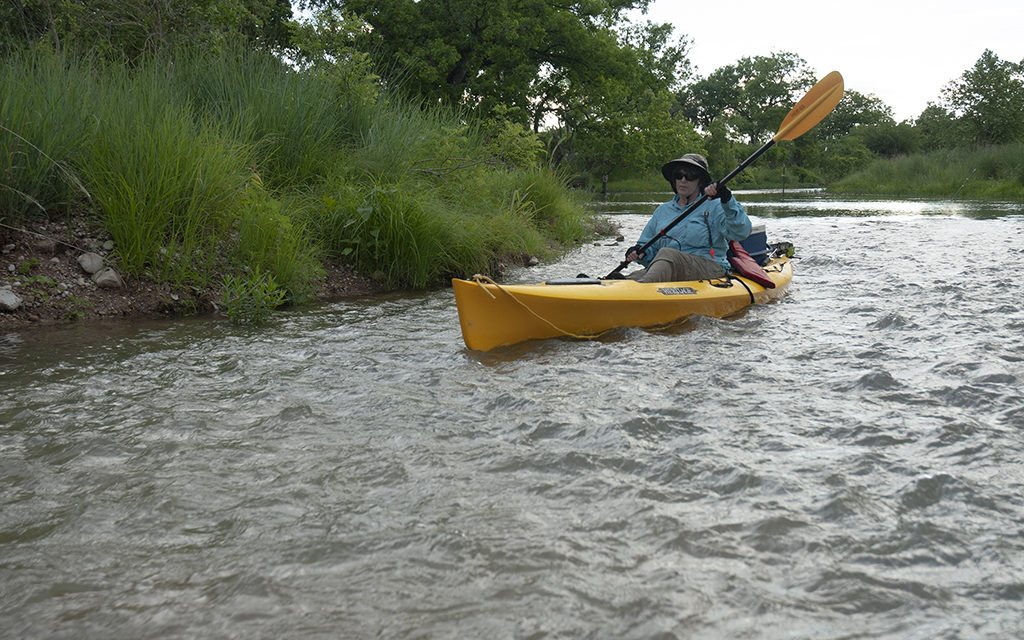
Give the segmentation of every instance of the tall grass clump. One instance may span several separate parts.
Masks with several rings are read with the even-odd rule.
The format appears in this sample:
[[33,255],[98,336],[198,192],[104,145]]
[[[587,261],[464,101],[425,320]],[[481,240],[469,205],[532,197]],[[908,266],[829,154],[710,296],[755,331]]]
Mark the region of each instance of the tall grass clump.
[[529,133],[500,122],[481,125],[466,113],[426,107],[381,92],[370,76],[351,82],[358,70],[334,71],[337,65],[321,65],[298,71],[270,54],[228,45],[209,54],[187,49],[162,51],[129,67],[106,61],[55,54],[44,49],[5,56],[0,62],[0,217],[6,225],[40,213],[75,210],[90,215],[112,235],[122,274],[201,287],[220,286],[236,308],[256,317],[267,307],[308,300],[324,270],[323,259],[342,260],[393,288],[423,288],[442,284],[450,276],[492,271],[530,256],[547,257],[587,235],[587,214],[561,177],[537,164],[540,145]]
[[239,265],[248,273],[265,274],[286,294],[281,302],[296,303],[308,302],[314,295],[315,281],[323,275],[322,252],[319,245],[312,240],[301,223],[286,213],[286,204],[271,198],[258,183],[249,187],[235,223],[234,248],[232,252],[232,264]]
[[176,52],[172,67],[179,94],[188,96],[192,108],[201,117],[250,147],[253,164],[268,188],[274,190],[291,189],[316,183],[343,159],[344,148],[356,135],[352,127],[366,120],[362,97],[348,95],[336,84],[319,81],[315,75],[299,73],[271,54],[242,47],[230,47],[225,51],[211,55],[191,50]]
[[11,53],[0,60],[0,222],[18,226],[31,217],[67,211],[73,202],[87,199],[88,193],[72,166],[88,140],[88,107],[98,100],[94,71],[88,60],[72,62],[42,46],[29,51]]
[[311,228],[330,254],[350,260],[362,272],[375,275],[391,287],[431,287],[454,275],[463,276],[497,269],[499,263],[529,256],[547,257],[556,253],[560,245],[580,240],[587,233],[586,218],[581,204],[572,200],[557,176],[543,170],[498,171],[467,167],[454,170],[444,178],[412,171],[391,179],[340,180],[333,191],[323,193],[321,202],[307,207]]
[[197,120],[155,63],[130,73],[125,70],[108,75],[105,89],[109,98],[96,106],[94,131],[81,160],[81,170],[103,225],[113,237],[125,274],[141,274],[148,268],[157,278],[206,284],[216,253],[212,250],[229,224],[247,180],[245,148]]
[[329,177],[304,208],[309,228],[330,254],[351,261],[360,271],[378,276],[387,286],[420,288],[440,284],[446,277],[496,269],[498,262],[526,255],[551,255],[556,244],[580,239],[585,234],[585,217],[581,204],[570,200],[564,181],[545,169],[505,167],[490,149],[480,128],[453,111],[423,108],[391,97],[379,102],[371,125],[362,131],[335,174]]
[[865,168],[831,185],[828,190],[838,193],[856,193],[922,197],[1024,200],[1024,142],[1005,145],[972,149],[942,150],[929,153],[874,161]]

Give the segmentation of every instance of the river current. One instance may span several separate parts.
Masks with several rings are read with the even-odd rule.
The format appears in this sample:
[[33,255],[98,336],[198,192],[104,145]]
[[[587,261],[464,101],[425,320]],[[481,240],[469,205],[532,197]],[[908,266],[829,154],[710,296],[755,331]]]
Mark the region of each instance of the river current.
[[[211,319],[83,326],[0,335],[0,636],[12,638],[894,638],[1016,638],[1024,635],[1024,320],[1020,289],[1024,264],[1024,209],[1018,204],[846,201],[804,195],[738,192],[755,222],[765,223],[770,240],[796,244],[795,281],[784,299],[724,319],[694,318],[665,331],[622,329],[593,342],[556,338],[479,354],[463,347],[451,290],[350,300],[276,315],[271,325],[254,330]],[[554,264],[513,272],[507,282],[610,272],[662,197],[633,193],[600,207],[621,223],[628,242],[587,245]]]

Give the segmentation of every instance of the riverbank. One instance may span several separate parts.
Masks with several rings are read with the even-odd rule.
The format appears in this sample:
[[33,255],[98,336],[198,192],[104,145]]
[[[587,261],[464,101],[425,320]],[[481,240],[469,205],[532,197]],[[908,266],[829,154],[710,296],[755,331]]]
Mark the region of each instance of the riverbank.
[[[62,221],[43,221],[19,230],[3,229],[0,235],[0,291],[9,290],[20,302],[15,310],[0,312],[0,333],[38,327],[113,318],[133,319],[218,314],[222,312],[221,293],[218,283],[202,288],[174,286],[145,278],[123,277],[120,286],[109,288],[97,284],[79,262],[79,256],[92,253],[99,256],[116,268],[111,251],[112,242],[105,232],[91,225],[84,218]],[[348,264],[328,263],[324,265],[324,274],[315,284],[315,298],[323,301],[383,292],[385,287],[375,280],[360,275]]]

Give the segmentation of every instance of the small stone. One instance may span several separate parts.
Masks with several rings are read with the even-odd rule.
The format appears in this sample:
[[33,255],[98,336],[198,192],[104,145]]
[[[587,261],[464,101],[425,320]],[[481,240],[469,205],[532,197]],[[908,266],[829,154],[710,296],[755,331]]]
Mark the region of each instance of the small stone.
[[9,288],[0,289],[0,311],[9,312],[17,310],[22,305],[22,299],[18,296]]
[[531,256],[528,261],[528,266],[537,266],[540,262],[538,258],[534,257]]
[[60,259],[58,257],[54,257],[50,259],[50,262],[53,264],[58,264],[60,263]]
[[12,252],[16,248],[16,244],[5,244],[2,249],[2,253],[6,254]]
[[108,252],[112,250],[113,250],[114,246],[115,246],[113,241],[111,240],[106,240],[108,241],[104,242],[102,246],[103,250]]
[[113,269],[108,267],[103,269],[95,274],[92,278],[96,285],[101,288],[116,289],[124,287],[124,283],[119,274]]
[[16,268],[14,264],[9,264],[7,268],[7,271],[10,273],[14,273],[16,270]]
[[49,238],[40,238],[36,240],[35,245],[36,249],[44,253],[52,254],[56,252],[56,242]]
[[77,260],[83,270],[90,274],[95,274],[103,268],[103,258],[97,254],[91,252],[80,255]]

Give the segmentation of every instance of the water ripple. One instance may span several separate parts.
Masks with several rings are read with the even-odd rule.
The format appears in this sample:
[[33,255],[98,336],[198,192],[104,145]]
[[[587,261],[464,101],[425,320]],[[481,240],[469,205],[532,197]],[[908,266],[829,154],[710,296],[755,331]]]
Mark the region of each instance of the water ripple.
[[[1004,295],[1023,259],[1024,217],[1000,210],[972,217],[919,203],[890,211],[848,203],[850,217],[790,205],[776,196],[749,209],[765,214],[770,236],[797,244],[796,281],[784,300],[723,319],[697,318],[660,331],[622,329],[596,341],[540,340],[481,355],[463,348],[449,291],[345,301],[283,315],[262,331],[208,320],[3,337],[0,407],[0,621],[10,637],[257,637],[1004,638],[1024,633],[1024,510],[1023,311]],[[588,246],[561,262],[511,274],[531,282],[618,263],[622,247]],[[645,218],[625,215],[623,225],[635,235]]]

